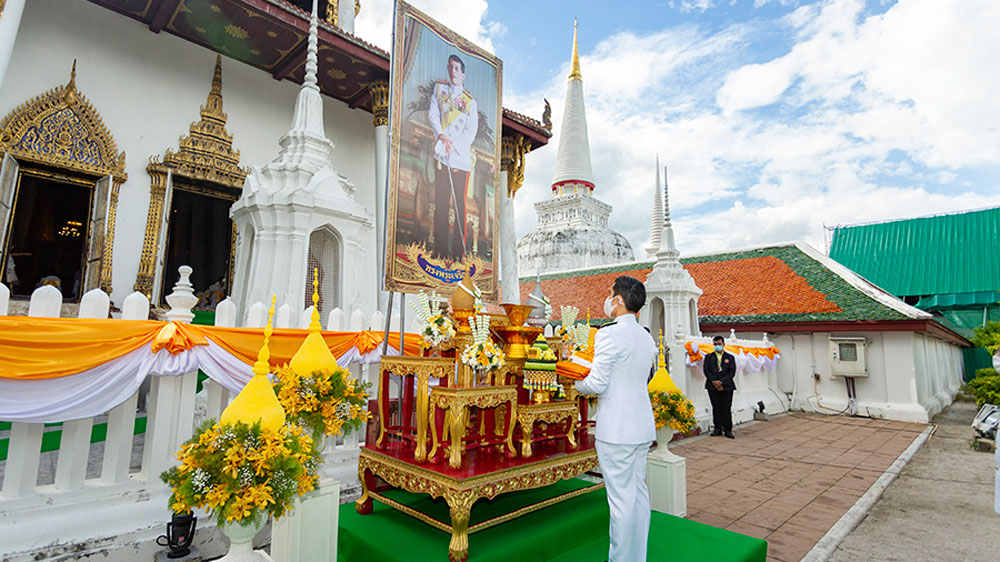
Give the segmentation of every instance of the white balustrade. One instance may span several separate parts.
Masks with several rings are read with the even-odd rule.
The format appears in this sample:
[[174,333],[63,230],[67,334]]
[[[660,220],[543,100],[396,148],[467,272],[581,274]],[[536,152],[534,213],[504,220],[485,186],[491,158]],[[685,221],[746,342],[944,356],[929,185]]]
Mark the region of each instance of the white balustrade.
[[81,299],[78,316],[79,318],[102,319],[107,319],[110,307],[110,297],[100,289],[95,288],[83,295]]

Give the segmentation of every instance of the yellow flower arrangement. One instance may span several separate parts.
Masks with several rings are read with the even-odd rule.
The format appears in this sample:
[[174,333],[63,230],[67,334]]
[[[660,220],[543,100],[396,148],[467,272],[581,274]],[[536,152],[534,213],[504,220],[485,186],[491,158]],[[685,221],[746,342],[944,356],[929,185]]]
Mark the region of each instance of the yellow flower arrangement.
[[174,512],[183,513],[195,508],[205,508],[216,518],[219,525],[235,522],[244,525],[256,524],[268,516],[278,519],[291,508],[295,495],[300,496],[314,489],[318,480],[316,470],[319,464],[319,455],[313,448],[312,439],[298,425],[287,423],[278,429],[262,428],[260,422],[250,425],[241,422],[220,425],[210,420],[200,426],[193,437],[184,443],[177,455],[180,464],[163,473],[160,477],[173,488],[169,504]]
[[650,401],[653,409],[656,429],[660,429],[667,426],[680,433],[686,433],[694,429],[696,425],[694,405],[680,392],[654,392],[649,392]]
[[338,367],[331,369],[323,369],[302,377],[287,366],[277,371],[273,385],[276,395],[289,420],[307,425],[313,430],[314,439],[318,440],[320,435],[336,436],[346,431],[359,429],[371,416],[367,409],[368,393],[369,384],[358,384],[345,369]]

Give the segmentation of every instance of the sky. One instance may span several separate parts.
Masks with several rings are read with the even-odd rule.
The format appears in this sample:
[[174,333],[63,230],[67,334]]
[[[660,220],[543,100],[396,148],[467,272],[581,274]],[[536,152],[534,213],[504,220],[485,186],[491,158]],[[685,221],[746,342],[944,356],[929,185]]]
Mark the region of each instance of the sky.
[[[524,185],[514,199],[518,238],[535,228],[534,202],[549,198],[571,55],[574,16],[579,20],[579,43],[596,197],[613,206],[609,227],[627,236],[639,260],[649,237],[657,155],[668,171],[670,211],[682,256],[800,240],[826,251],[826,226],[916,217],[1000,205],[1000,4],[995,0],[817,0],[678,0],[607,2],[446,0],[412,0],[412,4],[504,60],[503,106],[540,119],[545,97],[552,103],[555,129],[549,145],[527,155]],[[356,27],[357,35],[382,47],[390,48],[392,1],[364,0]]]

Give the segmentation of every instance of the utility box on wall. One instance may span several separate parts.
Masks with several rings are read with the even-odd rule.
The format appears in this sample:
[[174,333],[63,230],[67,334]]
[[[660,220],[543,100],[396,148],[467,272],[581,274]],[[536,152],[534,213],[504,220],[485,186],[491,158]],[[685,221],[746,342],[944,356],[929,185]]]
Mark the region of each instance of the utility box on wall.
[[831,375],[846,377],[867,377],[869,372],[867,352],[868,344],[867,338],[861,337],[830,337],[831,361]]

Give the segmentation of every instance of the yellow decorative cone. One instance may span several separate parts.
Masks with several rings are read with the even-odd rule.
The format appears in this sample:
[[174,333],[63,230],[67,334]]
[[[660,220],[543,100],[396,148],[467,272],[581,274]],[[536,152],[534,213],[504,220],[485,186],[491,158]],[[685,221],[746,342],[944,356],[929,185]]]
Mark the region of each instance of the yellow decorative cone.
[[289,364],[293,372],[300,376],[307,376],[320,371],[329,371],[338,367],[336,360],[323,338],[321,334],[321,326],[318,308],[318,269],[314,269],[314,278],[313,308],[310,324],[308,328],[309,333],[301,346],[291,360]]
[[648,384],[648,391],[653,392],[681,392],[680,390],[672,380],[666,368],[663,350],[662,335],[662,331],[660,335],[659,350],[658,369]]
[[262,428],[276,430],[281,428],[285,421],[285,413],[276,396],[267,375],[270,370],[269,363],[269,339],[273,331],[271,321],[274,311],[275,298],[273,296],[268,322],[264,330],[264,343],[258,355],[258,359],[252,370],[254,375],[242,390],[223,412],[220,418],[220,424],[233,424],[241,422],[251,425],[259,420]]

